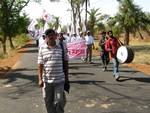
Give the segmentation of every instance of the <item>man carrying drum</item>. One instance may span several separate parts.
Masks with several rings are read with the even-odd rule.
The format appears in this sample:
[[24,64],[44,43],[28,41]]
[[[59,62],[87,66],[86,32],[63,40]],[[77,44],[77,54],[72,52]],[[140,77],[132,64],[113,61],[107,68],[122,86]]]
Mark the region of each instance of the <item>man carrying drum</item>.
[[109,53],[109,57],[111,61],[112,59],[113,67],[113,76],[115,77],[116,81],[118,81],[120,76],[119,75],[119,63],[117,57],[116,53],[117,55],[117,51],[120,46],[120,44],[118,40],[113,36],[113,32],[112,31],[108,31],[107,36],[108,34],[108,40],[106,42],[105,47],[106,51],[110,52]]

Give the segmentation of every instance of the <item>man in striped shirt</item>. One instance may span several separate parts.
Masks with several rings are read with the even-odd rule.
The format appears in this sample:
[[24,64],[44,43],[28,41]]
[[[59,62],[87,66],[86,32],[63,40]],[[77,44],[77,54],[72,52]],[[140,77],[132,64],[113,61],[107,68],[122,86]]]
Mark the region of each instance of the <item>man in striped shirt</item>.
[[[56,42],[57,35],[53,29],[47,29],[45,32],[45,40],[47,44],[41,47],[40,47],[38,55],[38,70],[39,86],[42,87],[43,91],[43,95],[45,102],[46,108],[48,113],[64,113],[65,99],[64,90],[64,86],[65,82],[68,82],[68,71],[64,71],[66,72],[64,74],[63,63],[63,58],[67,63],[68,61],[67,53],[64,49],[64,52],[61,51],[63,51],[60,45],[57,45]],[[63,55],[65,56],[62,56]]]

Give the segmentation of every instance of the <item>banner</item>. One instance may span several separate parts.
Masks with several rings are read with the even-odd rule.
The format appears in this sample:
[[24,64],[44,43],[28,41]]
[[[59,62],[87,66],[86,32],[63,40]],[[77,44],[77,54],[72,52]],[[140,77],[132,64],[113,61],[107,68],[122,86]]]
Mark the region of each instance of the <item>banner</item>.
[[77,42],[67,43],[67,47],[68,51],[69,59],[77,59],[83,57],[85,57],[86,51],[86,47],[84,39],[83,41]]

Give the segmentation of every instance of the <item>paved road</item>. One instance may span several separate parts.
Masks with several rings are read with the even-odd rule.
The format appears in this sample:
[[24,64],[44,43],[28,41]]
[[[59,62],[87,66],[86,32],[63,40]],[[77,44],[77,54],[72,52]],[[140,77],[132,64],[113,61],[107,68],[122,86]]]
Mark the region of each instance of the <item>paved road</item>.
[[[99,61],[98,57],[94,57],[94,64],[83,64],[80,60],[76,60],[70,61],[69,65],[70,69],[69,73],[71,85],[71,90],[69,96],[67,93],[67,103],[65,109],[65,113],[150,113],[150,77],[145,75],[142,73],[127,67],[121,66],[120,70],[121,78],[120,82],[115,81],[115,80],[111,74],[112,70],[112,64],[109,64],[108,71],[103,73],[101,64],[100,66],[101,61]],[[37,48],[33,44],[26,46],[27,51],[23,52],[23,56],[21,58],[14,67],[13,71],[9,72],[7,79],[0,79],[0,113],[46,113],[42,96],[41,89],[37,85],[37,63],[36,65],[37,57]]]

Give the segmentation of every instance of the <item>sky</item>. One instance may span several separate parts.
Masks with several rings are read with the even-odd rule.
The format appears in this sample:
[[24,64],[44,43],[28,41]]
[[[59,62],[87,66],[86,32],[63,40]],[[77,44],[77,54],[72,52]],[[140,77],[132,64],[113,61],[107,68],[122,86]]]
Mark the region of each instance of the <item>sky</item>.
[[[59,16],[63,25],[64,24],[70,23],[71,19],[69,18],[71,17],[70,4],[69,5],[68,0],[60,0],[60,2],[53,2],[53,3],[48,0],[42,0],[41,4],[33,2],[30,2],[27,7],[25,7],[24,11],[28,14],[31,19],[33,19],[41,17],[43,13],[43,10],[45,10],[52,15],[57,16]],[[118,4],[117,0],[90,0],[90,8],[88,9],[93,8],[99,8],[99,12],[103,14],[107,14],[111,16],[115,15],[117,13],[118,9]],[[149,7],[150,1],[148,0],[134,0],[134,2],[137,6],[138,4],[140,8],[142,8],[143,11],[150,12],[150,5]]]

